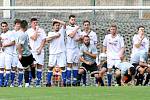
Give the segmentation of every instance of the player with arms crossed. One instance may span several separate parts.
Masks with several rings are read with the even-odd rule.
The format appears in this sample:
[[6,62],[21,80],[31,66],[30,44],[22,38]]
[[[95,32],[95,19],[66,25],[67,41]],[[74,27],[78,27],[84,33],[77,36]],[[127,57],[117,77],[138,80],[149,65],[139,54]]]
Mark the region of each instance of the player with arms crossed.
[[31,49],[31,51],[33,55],[33,56],[35,59],[34,66],[37,67],[36,77],[37,77],[36,83],[36,87],[40,87],[41,86],[40,84],[42,77],[42,70],[44,63],[44,47],[46,40],[46,34],[44,30],[38,26],[38,22],[37,18],[31,18],[31,29],[30,27],[27,31],[27,33],[29,37],[29,41]]
[[[1,24],[2,32],[1,37],[3,52],[3,56],[1,53],[2,58],[1,56],[0,65],[1,72],[0,75],[1,73],[0,78],[0,82],[2,81],[3,77],[4,69],[6,69],[6,73],[4,83],[4,87],[7,87],[8,85],[8,84],[10,77],[10,73],[12,64],[13,54],[14,49],[15,41],[14,37],[12,36],[12,32],[8,30],[8,26],[7,22],[2,22]],[[1,86],[1,82],[0,84]]]
[[53,73],[53,68],[56,67],[56,66],[61,68],[62,72],[63,85],[65,86],[66,84],[66,74],[65,70],[67,69],[65,69],[66,63],[66,53],[65,40],[64,42],[65,38],[65,22],[55,19],[52,19],[53,23],[53,31],[48,33],[48,38],[47,36],[46,41],[50,42],[49,43],[49,63],[48,65],[49,67],[47,75],[47,82],[46,86],[48,87],[51,86],[51,80]]
[[71,86],[71,70],[73,73],[73,80],[72,85],[75,85],[77,80],[78,71],[79,57],[79,48],[78,43],[80,39],[80,35],[81,33],[79,29],[79,26],[76,25],[76,19],[75,15],[70,15],[69,18],[69,25],[66,26],[66,36],[67,34],[66,46],[67,52],[66,50],[67,54],[67,73],[66,71],[67,85],[70,86]]

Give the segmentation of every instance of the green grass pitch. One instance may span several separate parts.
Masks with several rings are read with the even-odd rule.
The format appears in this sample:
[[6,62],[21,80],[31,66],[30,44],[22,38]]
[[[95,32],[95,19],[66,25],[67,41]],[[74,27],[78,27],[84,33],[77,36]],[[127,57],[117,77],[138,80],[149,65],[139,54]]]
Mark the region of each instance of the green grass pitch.
[[134,87],[125,86],[123,87],[70,87],[64,88],[60,87],[40,88],[0,88],[0,100],[150,100],[150,87],[138,87],[132,86]]

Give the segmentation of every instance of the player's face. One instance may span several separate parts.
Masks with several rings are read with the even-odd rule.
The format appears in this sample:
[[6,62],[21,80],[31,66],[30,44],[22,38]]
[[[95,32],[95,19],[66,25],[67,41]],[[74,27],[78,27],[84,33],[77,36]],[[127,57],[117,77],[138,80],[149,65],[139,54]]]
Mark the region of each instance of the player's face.
[[55,23],[54,26],[53,26],[55,31],[58,32],[60,28],[60,24],[59,23]]
[[76,23],[76,19],[73,17],[71,17],[69,21],[70,24],[73,25]]
[[6,24],[2,24],[1,27],[3,33],[6,33],[8,30],[8,25]]
[[86,37],[85,36],[83,41],[86,46],[88,46],[90,43],[90,38]]
[[90,29],[90,24],[87,22],[86,21],[83,25],[83,28],[86,30]]
[[116,34],[117,30],[116,27],[111,27],[110,30],[111,35],[112,34]]
[[38,21],[32,21],[31,23],[31,27],[33,28],[37,28],[35,27],[38,26]]
[[140,27],[138,31],[142,36],[144,34],[144,30],[146,30],[142,27]]
[[16,23],[14,27],[14,28],[16,31],[20,30],[20,23]]

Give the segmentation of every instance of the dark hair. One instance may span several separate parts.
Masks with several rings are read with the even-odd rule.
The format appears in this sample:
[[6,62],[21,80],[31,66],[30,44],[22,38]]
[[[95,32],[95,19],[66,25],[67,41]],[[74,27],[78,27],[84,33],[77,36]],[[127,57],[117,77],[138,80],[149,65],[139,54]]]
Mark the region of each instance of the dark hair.
[[22,20],[20,26],[22,26],[20,27],[24,29],[28,26],[28,22],[26,20]]
[[90,26],[90,21],[89,20],[85,20],[84,22],[83,20],[83,25],[85,23],[89,23]]
[[35,21],[37,21],[37,18],[31,18],[30,22]]
[[90,38],[88,35],[84,35],[83,40],[85,37]]
[[136,28],[139,30],[139,28],[144,28],[145,30],[145,27],[141,25]]
[[131,67],[129,68],[131,75],[135,75],[136,70],[135,67]]
[[8,27],[8,23],[6,22],[1,22],[1,27],[2,25],[2,24],[6,24]]
[[75,15],[71,15],[70,14],[69,19],[77,17]]
[[14,24],[15,25],[17,23],[21,23],[21,20],[19,19],[15,19]]
[[52,24],[53,26],[58,23],[61,24],[58,22],[54,21]]

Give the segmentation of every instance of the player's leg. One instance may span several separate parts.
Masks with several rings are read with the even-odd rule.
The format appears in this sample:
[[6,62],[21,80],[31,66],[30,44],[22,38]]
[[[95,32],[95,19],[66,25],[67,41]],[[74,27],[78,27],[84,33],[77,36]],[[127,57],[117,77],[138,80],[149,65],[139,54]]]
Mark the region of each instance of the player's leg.
[[121,71],[118,69],[115,70],[115,75],[117,83],[116,85],[119,86],[121,86]]
[[6,73],[4,83],[4,87],[6,87],[10,84],[8,84],[10,79],[10,73],[11,69],[12,61],[13,56],[5,53],[5,63]]
[[32,64],[33,66],[33,63],[35,59],[34,59],[32,54],[26,57],[23,57],[22,55],[22,59],[20,61],[22,65],[24,68],[24,77],[25,83],[25,87],[29,87],[30,86],[29,83],[29,70],[31,66]]
[[[80,49],[76,48],[73,53],[73,64],[72,68],[73,72],[72,70],[73,74],[72,73],[73,77],[73,80],[72,85],[75,86],[76,86],[77,80],[78,70],[79,66],[78,68],[79,64],[79,50]],[[86,74],[84,73],[83,77],[83,81],[86,81]]]
[[24,75],[23,69],[24,69],[22,65],[18,59],[17,70],[18,68],[18,87],[22,87],[23,81],[23,73]]
[[67,65],[66,70],[67,68],[66,73],[66,80],[67,86],[71,86],[71,74],[73,61],[73,53],[72,49],[67,49]]
[[145,69],[139,66],[137,66],[137,77],[136,75],[137,80],[136,85],[140,85],[138,84],[143,85],[144,75]]
[[42,54],[38,55],[37,60],[38,58],[37,62],[38,61],[36,74],[37,76],[36,75],[37,78],[36,85],[38,88],[41,84],[40,85],[42,78],[42,71],[44,63],[44,53],[40,53]]
[[104,87],[103,77],[104,75],[107,71],[107,64],[104,68],[103,66],[102,68],[99,72],[99,76],[98,80],[102,87],[103,85]]
[[63,86],[66,86],[66,56],[65,52],[58,54],[57,59],[57,64],[60,68],[61,67],[62,72],[62,76]]
[[110,59],[108,59],[107,62],[107,69],[108,67],[107,76],[107,82],[108,80],[107,85],[110,86],[111,86],[112,74],[112,68],[114,65],[114,61]]
[[15,77],[17,66],[18,60],[18,56],[17,55],[13,55],[13,58],[11,72],[11,83],[10,87],[14,87],[14,83]]
[[147,74],[148,73],[146,77],[146,79],[144,83],[144,87],[145,86],[149,83],[150,77],[150,67],[146,68],[146,70]]
[[49,65],[47,75],[47,82],[46,87],[50,87],[51,85],[51,80],[53,73],[53,68],[56,64],[56,62],[57,56],[55,55],[49,55],[49,62],[48,67]]
[[[86,75],[86,68],[84,66],[83,68],[84,64],[82,64],[82,67],[79,68],[77,78],[77,84],[75,85],[80,86],[81,79],[84,78],[82,76],[83,74],[83,76]],[[83,84],[86,84],[86,81],[84,79]]]
[[5,57],[3,52],[1,52],[0,55],[0,87],[4,86],[3,85],[4,73],[4,57]]

